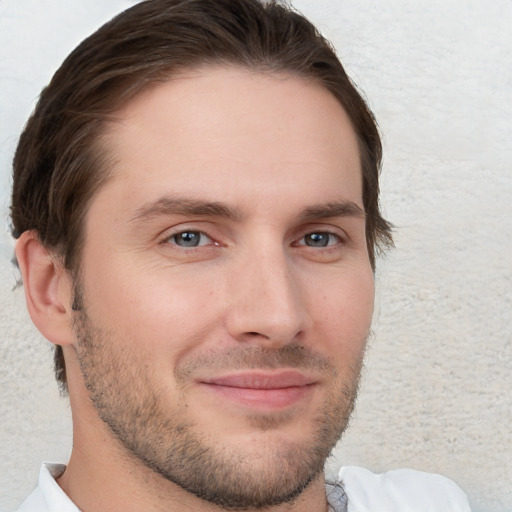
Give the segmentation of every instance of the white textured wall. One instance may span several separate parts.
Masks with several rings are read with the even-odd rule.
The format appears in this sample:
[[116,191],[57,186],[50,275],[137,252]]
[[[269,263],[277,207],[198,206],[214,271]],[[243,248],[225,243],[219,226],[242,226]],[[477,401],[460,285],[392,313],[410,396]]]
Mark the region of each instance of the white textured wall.
[[[512,510],[512,339],[511,328],[512,290],[512,76],[510,58],[512,47],[512,4],[511,0],[387,0],[382,2],[353,0],[296,0],[295,5],[316,22],[335,44],[347,70],[367,96],[384,133],[385,161],[382,189],[384,212],[396,224],[397,249],[379,264],[377,310],[362,392],[354,419],[331,464],[359,464],[378,471],[404,466],[448,474],[468,492],[475,512],[503,512]],[[49,345],[35,332],[24,309],[22,290],[12,291],[16,275],[8,263],[13,249],[6,231],[10,165],[16,139],[36,97],[64,56],[86,35],[114,13],[134,2],[123,0],[0,0],[0,334],[0,510],[14,508],[36,483],[39,464],[43,460],[65,460],[71,444],[69,410],[66,400],[60,399],[52,377]]]

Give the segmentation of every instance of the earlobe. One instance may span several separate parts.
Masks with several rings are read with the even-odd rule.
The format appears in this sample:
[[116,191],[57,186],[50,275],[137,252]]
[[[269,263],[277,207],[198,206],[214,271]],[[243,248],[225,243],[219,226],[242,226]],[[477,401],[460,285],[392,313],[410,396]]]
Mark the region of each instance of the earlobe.
[[71,306],[72,283],[69,273],[55,257],[41,243],[35,231],[27,231],[22,234],[16,243],[16,256],[21,270],[27,306],[31,319],[43,336],[53,343],[60,345],[69,345],[73,343],[72,315]]

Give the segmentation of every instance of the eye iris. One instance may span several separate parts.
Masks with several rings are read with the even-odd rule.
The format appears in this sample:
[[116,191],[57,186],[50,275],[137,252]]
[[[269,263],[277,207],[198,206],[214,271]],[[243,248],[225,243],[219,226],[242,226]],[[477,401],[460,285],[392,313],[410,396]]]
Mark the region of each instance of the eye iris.
[[200,239],[200,233],[196,232],[184,232],[179,234],[174,237],[176,244],[181,246],[188,247],[195,247],[199,245]]
[[327,247],[329,240],[329,235],[326,233],[313,233],[306,235],[305,240],[306,245],[314,247]]

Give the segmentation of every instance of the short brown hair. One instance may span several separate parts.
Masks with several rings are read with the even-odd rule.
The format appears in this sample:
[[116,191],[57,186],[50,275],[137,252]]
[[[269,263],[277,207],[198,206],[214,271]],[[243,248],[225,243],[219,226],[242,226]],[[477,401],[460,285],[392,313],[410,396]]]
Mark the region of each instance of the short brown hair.
[[[379,205],[379,176],[382,148],[376,123],[365,102],[346,74],[332,47],[306,18],[279,1],[239,0],[145,0],[117,16],[84,41],[69,55],[40,96],[38,103],[20,138],[13,164],[13,189],[11,211],[14,238],[29,230],[36,230],[42,244],[58,254],[69,271],[77,272],[83,240],[83,220],[92,197],[109,176],[108,156],[99,150],[98,143],[109,116],[151,84],[169,79],[177,71],[213,63],[228,64],[259,70],[292,73],[315,81],[331,92],[346,110],[358,138],[362,163],[363,201],[366,214],[366,237],[371,266],[375,269],[375,252],[392,244],[390,224],[381,216]],[[67,385],[62,349],[57,346],[55,358],[56,377],[64,390]]]

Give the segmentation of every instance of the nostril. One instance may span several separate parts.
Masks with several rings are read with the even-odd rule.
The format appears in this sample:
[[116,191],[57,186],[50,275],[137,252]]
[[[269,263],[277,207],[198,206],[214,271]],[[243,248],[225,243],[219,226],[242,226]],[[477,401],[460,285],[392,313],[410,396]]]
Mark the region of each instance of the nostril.
[[263,338],[269,339],[269,336],[257,331],[251,331],[244,333],[245,340],[253,339],[258,338],[256,339]]

